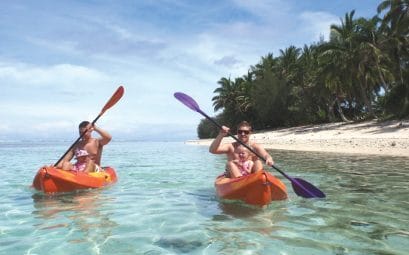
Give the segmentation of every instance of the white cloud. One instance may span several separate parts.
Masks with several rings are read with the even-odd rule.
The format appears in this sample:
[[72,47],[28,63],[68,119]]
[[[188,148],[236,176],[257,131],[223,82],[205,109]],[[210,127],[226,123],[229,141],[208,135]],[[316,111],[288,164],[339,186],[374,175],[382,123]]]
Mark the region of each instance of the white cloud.
[[25,133],[24,126],[28,125],[39,134],[75,133],[78,122],[84,119],[92,120],[120,83],[125,87],[125,96],[99,120],[98,124],[119,133],[131,136],[148,135],[147,129],[154,130],[150,135],[157,137],[160,132],[183,130],[194,137],[197,124],[202,117],[179,103],[172,95],[178,90],[192,96],[206,113],[213,115],[211,97],[220,77],[238,77],[246,74],[249,67],[258,63],[261,57],[292,45],[300,46],[319,40],[320,35],[328,36],[330,24],[340,22],[335,14],[324,11],[313,1],[304,3],[302,8],[297,1],[269,0],[252,1],[240,0],[225,0],[213,2],[181,1],[164,1],[106,2],[93,6],[81,2],[69,3],[60,1],[53,6],[53,12],[39,8],[37,3],[20,3],[18,8],[11,4],[1,6],[10,13],[2,21],[4,26],[0,33],[2,44],[0,51],[0,78],[2,85],[0,96],[0,137],[14,132]]
[[309,38],[313,38],[316,42],[323,36],[325,40],[329,40],[330,26],[333,24],[339,24],[339,17],[329,13],[323,12],[312,12],[308,11],[310,12],[305,12],[301,13],[300,18],[302,22],[305,34],[310,34]]
[[291,5],[288,1],[278,0],[261,0],[255,1],[237,0],[233,0],[234,3],[250,12],[251,13],[256,16],[260,16],[264,18],[265,19],[269,19],[282,16],[282,14],[285,14],[291,11]]
[[33,66],[22,63],[16,64],[4,63],[0,63],[0,79],[7,83],[13,84],[13,86],[19,85],[27,87],[28,86],[59,86],[71,89],[79,84],[96,84],[107,80],[107,76],[104,74],[94,69],[87,67],[68,64],[61,64],[43,67],[37,66]]
[[69,121],[51,121],[53,122],[48,121],[50,122],[37,123],[29,127],[34,130],[32,131],[41,132],[47,132],[50,130],[66,130],[75,131],[77,126],[78,125],[73,125],[73,123]]
[[214,62],[215,64],[224,66],[228,67],[232,67],[240,62],[241,61],[237,60],[235,56],[229,55],[231,56],[224,56],[220,59],[219,59]]

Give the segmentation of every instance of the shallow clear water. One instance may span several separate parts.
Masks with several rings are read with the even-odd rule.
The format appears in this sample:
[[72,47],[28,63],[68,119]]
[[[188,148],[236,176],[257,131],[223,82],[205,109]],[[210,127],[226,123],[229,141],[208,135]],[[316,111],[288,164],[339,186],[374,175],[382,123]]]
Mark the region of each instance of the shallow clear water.
[[207,147],[187,145],[180,143],[114,142],[105,147],[103,162],[107,162],[117,170],[119,182],[108,188],[54,196],[47,196],[34,192],[30,186],[37,169],[44,164],[52,164],[71,144],[27,143],[0,144],[0,167],[2,174],[0,187],[0,254],[219,254],[407,254],[409,243],[409,167],[405,158],[342,155],[319,153],[271,151],[278,166],[290,176],[303,178],[323,190],[327,194],[327,199],[304,199],[296,196],[289,182],[278,174],[288,187],[289,200],[273,203],[262,209],[250,207],[240,203],[219,201],[215,195],[213,180],[223,169],[224,157],[210,154]]

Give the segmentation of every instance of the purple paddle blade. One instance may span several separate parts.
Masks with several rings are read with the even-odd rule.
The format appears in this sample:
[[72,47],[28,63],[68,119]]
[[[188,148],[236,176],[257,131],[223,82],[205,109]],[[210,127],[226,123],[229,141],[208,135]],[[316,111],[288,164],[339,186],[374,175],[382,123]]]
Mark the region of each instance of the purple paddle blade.
[[[312,198],[316,197],[320,198],[324,198],[325,194],[316,187],[310,183],[302,179],[298,178],[292,178],[275,166],[271,166],[275,169],[285,177],[291,181],[293,189],[297,195],[306,198]],[[191,109],[199,113],[205,117],[219,128],[222,128],[222,126],[202,111],[196,101],[186,94],[179,92],[174,93],[175,98]],[[245,144],[229,132],[228,135],[239,143],[246,147],[253,153],[259,157],[260,159],[264,160],[264,157],[263,157]]]
[[296,194],[305,198],[315,198],[313,197],[321,198],[325,198],[325,194],[320,190],[310,183],[300,178],[291,178],[291,183],[294,190]]
[[185,94],[180,92],[176,92],[175,94],[174,92],[174,97],[184,104],[185,105],[191,109],[198,112],[200,109],[199,105],[198,105],[194,99],[189,96]]

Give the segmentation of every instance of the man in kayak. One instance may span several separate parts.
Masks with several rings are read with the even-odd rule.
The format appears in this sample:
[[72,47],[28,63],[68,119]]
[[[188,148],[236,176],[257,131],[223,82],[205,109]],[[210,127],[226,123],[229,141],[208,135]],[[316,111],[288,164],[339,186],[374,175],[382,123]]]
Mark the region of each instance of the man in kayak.
[[[236,142],[230,143],[221,143],[223,138],[228,135],[230,128],[223,126],[216,138],[214,139],[209,148],[209,152],[215,154],[226,154],[228,161],[226,165],[226,171],[228,177],[235,178],[243,176],[238,167],[235,163],[239,158],[239,153],[238,148],[240,143]],[[238,139],[259,154],[263,156],[267,165],[271,166],[275,163],[272,158],[262,146],[254,142],[250,141],[250,137],[252,130],[251,126],[247,121],[242,121],[237,127],[237,131]],[[253,161],[254,163],[251,170],[252,173],[259,171],[263,169],[263,165],[261,161],[258,157],[254,156]]]
[[[57,167],[66,170],[73,170],[73,165],[69,162],[79,150],[85,150],[88,154],[88,156],[98,168],[100,164],[103,146],[109,143],[112,138],[110,134],[104,130],[93,125],[88,121],[84,121],[79,124],[79,131],[80,135],[84,133],[82,138],[71,151],[70,150],[67,154]],[[93,131],[97,132],[100,136],[99,138],[95,138],[91,135]]]

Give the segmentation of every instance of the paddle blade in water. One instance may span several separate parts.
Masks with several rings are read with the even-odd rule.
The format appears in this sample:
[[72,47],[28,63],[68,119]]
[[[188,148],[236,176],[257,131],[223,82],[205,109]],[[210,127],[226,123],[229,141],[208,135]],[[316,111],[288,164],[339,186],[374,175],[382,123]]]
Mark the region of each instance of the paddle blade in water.
[[[315,197],[320,198],[324,198],[325,194],[313,185],[308,182],[303,180],[299,178],[293,178],[289,176],[275,166],[271,166],[278,171],[284,176],[291,181],[294,190],[297,195],[306,198],[313,198]],[[201,114],[214,124],[220,129],[223,127],[211,118],[205,113],[201,110],[199,106],[194,99],[189,96],[185,94],[180,92],[174,93],[175,98],[191,109]],[[261,159],[264,161],[264,157],[263,157],[258,153],[251,148],[229,132],[228,135],[241,144],[247,148]]]
[[200,109],[199,105],[198,105],[194,99],[189,96],[185,94],[180,92],[176,92],[175,94],[174,92],[174,97],[184,104],[185,105],[191,109],[195,111],[199,111]]
[[320,190],[312,184],[300,178],[291,178],[291,183],[294,190],[296,194],[302,197],[307,198],[325,198],[325,194]]

